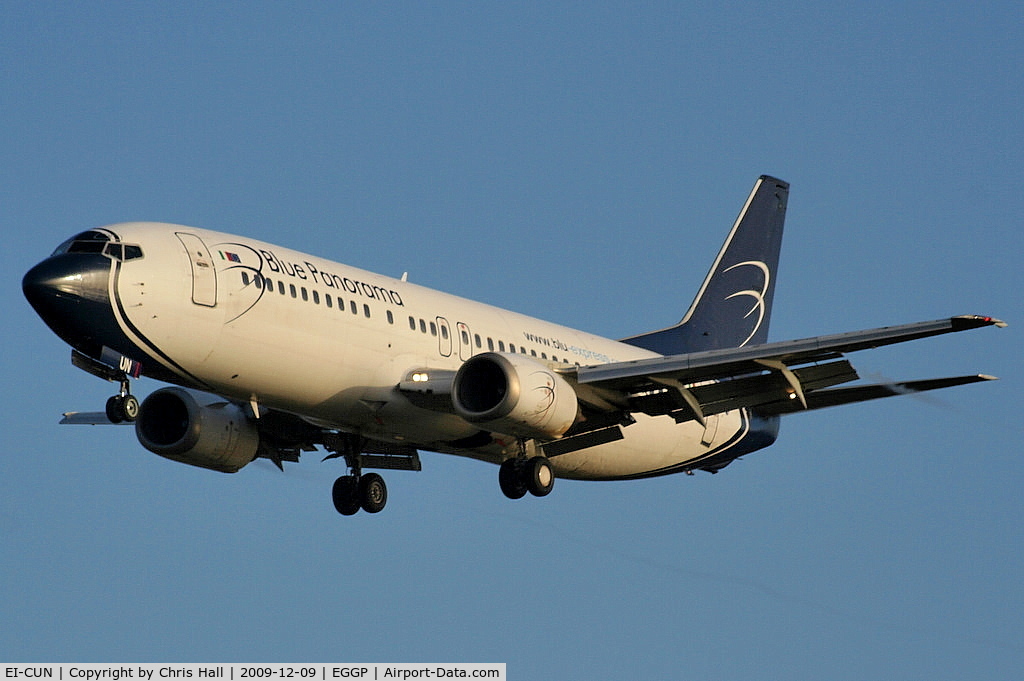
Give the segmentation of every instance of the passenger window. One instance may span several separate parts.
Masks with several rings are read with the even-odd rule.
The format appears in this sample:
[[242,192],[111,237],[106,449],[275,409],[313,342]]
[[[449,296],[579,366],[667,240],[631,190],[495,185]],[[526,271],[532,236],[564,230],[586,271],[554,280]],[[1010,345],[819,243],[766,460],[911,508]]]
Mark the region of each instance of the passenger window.
[[329,308],[333,308],[333,297],[329,295],[325,295],[324,298],[327,307]]
[[290,283],[289,288],[290,294],[293,299],[297,298],[297,290],[295,285]]
[[476,348],[482,348],[482,342],[481,337],[479,334],[475,334],[474,339]]
[[314,290],[312,292],[313,303],[319,305],[320,301],[320,297],[318,291]]
[[371,312],[370,307],[366,304],[364,304],[363,307],[364,315],[367,319],[371,317]]
[[249,284],[249,278],[247,273],[243,271],[242,273],[241,271],[241,277],[243,284],[243,286],[248,286]]
[[505,345],[503,341],[499,340],[498,343],[498,347],[500,352],[505,352]]
[[420,318],[419,322],[419,326],[421,333],[426,333],[426,324],[424,320]]
[[355,315],[358,314],[356,301],[352,300],[351,302],[350,300],[350,309],[351,313]]
[[409,319],[409,325],[411,330],[415,331],[416,329],[416,321],[414,317],[413,316],[409,316],[408,321]]
[[285,295],[285,286],[284,282],[279,280],[278,283],[278,290],[280,295]]
[[494,342],[492,338],[488,337],[487,342],[488,350],[493,352],[494,350]]
[[387,320],[389,324],[394,324],[394,318],[392,313],[389,309],[386,313]]
[[301,295],[302,299],[304,302],[308,302],[309,298],[308,292],[306,288],[302,286],[301,291]]
[[441,329],[442,338],[445,340],[448,340],[449,336],[448,328],[446,326],[442,326]]
[[429,324],[430,332],[431,336],[437,337],[436,336],[438,335],[437,330],[437,326],[434,322],[430,322]]

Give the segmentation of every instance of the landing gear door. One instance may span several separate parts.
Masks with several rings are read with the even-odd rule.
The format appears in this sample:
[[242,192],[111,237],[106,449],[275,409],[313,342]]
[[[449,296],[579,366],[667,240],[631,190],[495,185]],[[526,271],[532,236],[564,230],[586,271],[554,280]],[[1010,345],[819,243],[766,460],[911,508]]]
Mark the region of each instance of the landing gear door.
[[189,257],[192,273],[192,300],[196,305],[215,307],[217,303],[217,280],[214,262],[206,245],[198,236],[188,233],[176,232],[176,236],[182,243]]

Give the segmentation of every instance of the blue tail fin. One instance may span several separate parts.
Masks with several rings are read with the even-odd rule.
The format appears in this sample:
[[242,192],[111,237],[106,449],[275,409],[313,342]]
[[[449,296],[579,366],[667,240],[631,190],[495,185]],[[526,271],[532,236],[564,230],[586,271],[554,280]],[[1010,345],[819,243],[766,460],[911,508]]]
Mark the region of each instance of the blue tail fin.
[[692,305],[680,323],[670,328],[624,339],[626,343],[668,355],[761,344],[766,342],[775,287],[789,186],[786,182],[767,176],[760,176]]

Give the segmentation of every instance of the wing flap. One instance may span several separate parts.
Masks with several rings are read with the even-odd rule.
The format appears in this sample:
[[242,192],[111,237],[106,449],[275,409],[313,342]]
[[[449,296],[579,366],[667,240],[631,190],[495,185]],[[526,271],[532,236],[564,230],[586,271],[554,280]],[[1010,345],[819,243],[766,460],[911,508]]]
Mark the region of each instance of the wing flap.
[[[985,375],[970,375],[957,377],[858,386],[817,392],[808,396],[807,410],[812,410],[873,400],[882,398],[916,393],[998,379]],[[759,414],[767,416],[788,414],[806,410],[800,405],[793,405],[792,401],[781,400],[759,406],[757,410]]]
[[[685,386],[675,381],[667,382],[657,389],[636,394],[630,398],[630,404],[633,409],[653,416],[667,414],[679,421],[696,419],[741,408],[754,408],[767,403],[786,402],[797,400],[798,392],[788,378],[779,372],[768,372],[759,374],[719,381],[710,381],[695,385]],[[850,363],[844,359],[831,363],[798,368],[792,372],[803,394],[855,380],[859,377]],[[796,401],[797,406],[802,408],[802,402]]]
[[[844,357],[845,353],[988,326],[1006,326],[999,319],[977,316],[960,316],[945,319],[753,346],[693,353],[569,369],[563,375],[576,382],[580,396],[599,392],[605,403],[622,412],[642,412],[651,416],[670,415],[678,422],[693,420],[704,423],[707,416],[742,408],[752,409],[764,415],[781,414],[964,384],[988,377],[961,377],[830,390],[833,386],[856,380],[859,375]],[[602,409],[597,400],[586,400],[592,408]]]

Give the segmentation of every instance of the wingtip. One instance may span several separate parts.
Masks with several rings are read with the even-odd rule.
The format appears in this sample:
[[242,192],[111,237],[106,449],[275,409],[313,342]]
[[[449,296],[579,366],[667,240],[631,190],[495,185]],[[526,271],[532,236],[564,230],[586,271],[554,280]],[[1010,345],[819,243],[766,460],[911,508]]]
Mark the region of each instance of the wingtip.
[[1004,328],[1009,325],[1004,321],[990,316],[974,315],[961,315],[951,318],[956,330],[963,330],[983,327],[986,326],[995,326],[999,328]]

